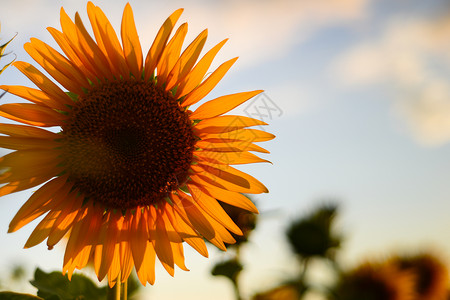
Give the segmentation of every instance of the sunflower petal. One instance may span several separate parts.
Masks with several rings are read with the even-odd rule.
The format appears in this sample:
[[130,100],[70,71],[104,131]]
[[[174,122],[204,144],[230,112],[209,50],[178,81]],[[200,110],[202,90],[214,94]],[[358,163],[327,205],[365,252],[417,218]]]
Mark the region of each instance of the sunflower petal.
[[237,192],[227,190],[226,188],[222,188],[209,182],[205,180],[201,177],[196,175],[190,177],[194,184],[195,184],[200,188],[202,188],[205,193],[207,193],[214,198],[222,202],[241,208],[254,213],[258,213],[258,209],[256,207],[251,201],[251,200],[242,194]]
[[[174,276],[174,259],[171,244],[165,227],[164,221],[159,211],[155,211],[156,215],[155,226],[154,230],[150,232],[150,239],[152,240],[155,251],[160,261],[163,266],[171,276]],[[151,205],[150,209],[155,209]]]
[[140,79],[142,72],[143,57],[142,52],[141,46],[135,24],[133,13],[131,7],[129,3],[127,3],[124,10],[122,21],[121,29],[121,33],[124,55],[127,63],[134,77]]
[[21,86],[0,85],[0,88],[7,92],[15,95],[30,101],[36,104],[42,105],[50,107],[54,107],[65,108],[56,102],[52,99],[45,93],[40,90],[32,88]]
[[84,57],[83,58],[79,57],[77,47],[73,48],[71,42],[67,38],[65,34],[52,27],[48,27],[47,29],[62,50],[74,66],[76,66],[83,74],[87,78],[93,83],[97,77],[91,67],[90,63],[86,64],[86,61]]
[[12,137],[23,138],[35,138],[53,140],[61,137],[59,135],[49,131],[40,128],[22,125],[10,124],[4,124],[0,123],[0,134],[8,135]]
[[210,50],[204,55],[192,70],[181,80],[176,93],[175,98],[178,99],[184,96],[192,91],[196,87],[200,84],[208,70],[214,58],[220,49],[221,49],[228,39],[225,39]]
[[204,161],[215,164],[233,165],[240,164],[258,163],[262,162],[266,162],[270,163],[270,161],[261,158],[249,152],[224,152],[202,151],[194,151],[194,156],[197,157],[197,161],[200,162]]
[[43,214],[47,212],[60,203],[68,194],[72,186],[71,184],[66,183],[67,178],[61,179],[61,177],[47,183],[34,193],[18,211],[10,223],[8,231],[9,233],[14,232]]
[[57,67],[66,77],[74,81],[76,84],[74,91],[82,92],[81,87],[88,87],[89,83],[86,77],[78,67],[72,63],[66,58],[54,49],[45,43],[36,38],[32,38],[31,43],[44,59],[45,61],[51,63],[52,67]]
[[255,126],[268,125],[268,124],[260,120],[243,116],[229,115],[225,115],[203,120],[196,124],[194,128],[199,134],[222,133],[236,130],[241,129],[247,127]]
[[175,209],[179,215],[185,217],[202,236],[209,240],[215,237],[215,233],[214,229],[211,225],[207,220],[203,214],[195,204],[192,200],[188,200],[189,196],[185,194],[180,192],[178,196],[178,200],[174,206]]
[[[97,29],[98,33],[95,35],[98,43],[104,46],[105,55],[110,62],[111,69],[115,69],[115,74],[119,74],[128,79],[130,71],[126,63],[125,59],[123,55],[123,50],[118,39],[114,29],[100,8],[97,5],[94,10],[95,21],[97,25]],[[103,42],[99,42],[100,39]]]
[[237,58],[235,58],[225,62],[218,67],[212,74],[197,87],[188,94],[187,94],[182,103],[183,107],[187,107],[196,103],[205,97],[218,83],[228,71],[235,62],[236,62]]
[[17,61],[13,63],[16,68],[26,76],[37,86],[45,93],[50,97],[48,98],[54,101],[50,102],[50,100],[47,105],[59,109],[66,109],[65,105],[69,105],[73,104],[71,99],[54,83],[33,66],[27,62]]
[[187,224],[181,216],[175,211],[174,211],[172,207],[166,207],[165,211],[166,211],[168,217],[172,225],[178,233],[182,239],[186,242],[199,253],[205,257],[208,257],[208,252],[204,241],[194,230],[191,226]]
[[229,142],[230,141],[225,142],[224,140],[214,141],[216,140],[201,140],[196,142],[196,147],[204,150],[216,152],[237,152],[252,151],[264,153],[271,153],[263,148],[257,145],[251,143],[239,141]]
[[159,62],[162,53],[164,49],[175,24],[179,18],[183,11],[183,9],[178,9],[170,16],[166,20],[158,32],[156,37],[150,49],[149,50],[145,60],[145,73],[144,77],[145,81],[149,80],[153,74],[156,67]]
[[47,49],[45,44],[43,45],[41,44],[42,42],[36,39],[31,39],[32,42],[24,44],[24,48],[30,56],[44,68],[47,72],[49,74],[65,88],[70,91],[78,94],[82,93],[83,84],[88,85],[87,80],[83,83],[77,82],[77,78],[72,75],[77,74],[77,70],[64,60],[59,58],[55,60],[49,55],[51,55]]
[[170,72],[167,78],[165,90],[167,91],[171,90],[174,86],[190,72],[192,68],[195,64],[206,41],[207,35],[207,30],[202,31],[198,37],[187,47],[179,58],[175,65]]
[[57,211],[52,211],[47,214],[44,218],[36,227],[31,234],[26,243],[24,247],[25,248],[30,248],[40,243],[46,239],[51,231],[56,220],[60,214],[62,212],[59,210],[55,210]]
[[133,257],[136,267],[136,269],[140,269],[142,263],[144,259],[148,237],[147,219],[148,219],[146,210],[145,213],[141,213],[142,208],[138,207],[133,217],[131,227],[131,231],[130,244]]
[[193,120],[201,120],[215,117],[225,113],[229,111],[258,94],[262,92],[262,90],[256,90],[258,91],[245,92],[228,95],[219,97],[213,100],[211,100],[203,104],[194,111],[189,117]]
[[81,197],[77,197],[77,193],[69,194],[66,200],[61,209],[61,213],[56,220],[52,228],[47,241],[47,245],[51,248],[63,238],[66,233],[70,230],[76,217],[80,210],[83,202]]
[[59,126],[63,125],[64,120],[68,117],[44,106],[34,104],[26,103],[11,103],[7,104],[0,105],[0,116],[16,121],[31,125],[38,126],[48,127],[55,126]]
[[199,188],[195,185],[191,184],[187,184],[190,193],[193,197],[197,204],[207,213],[214,219],[219,223],[234,233],[238,235],[243,235],[241,230],[228,215],[214,198],[207,194],[203,192],[201,188]]
[[157,81],[159,86],[162,86],[162,84],[167,82],[167,78],[168,74],[172,69],[176,63],[178,59],[185,37],[187,33],[187,23],[183,23],[177,30],[172,38],[162,52],[161,57],[157,65],[157,69],[158,73],[157,76],[158,80]]
[[136,268],[138,277],[141,283],[145,286],[147,281],[148,282],[153,285],[155,281],[155,262],[156,254],[152,244],[150,241],[147,241],[145,254],[144,257],[143,262],[140,268]]

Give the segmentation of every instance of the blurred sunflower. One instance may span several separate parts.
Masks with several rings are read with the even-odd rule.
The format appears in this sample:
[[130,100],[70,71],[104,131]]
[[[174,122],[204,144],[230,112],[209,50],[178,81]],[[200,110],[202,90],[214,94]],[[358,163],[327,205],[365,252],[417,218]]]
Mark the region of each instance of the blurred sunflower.
[[366,263],[349,272],[342,274],[335,291],[335,299],[346,300],[413,300],[413,287],[414,283],[412,274],[408,272],[403,272],[388,264],[382,264]]
[[444,263],[437,257],[430,254],[425,253],[414,256],[399,256],[392,259],[390,262],[400,270],[411,272],[414,276],[414,283],[415,299],[420,300],[442,300],[447,299],[448,289],[448,271]]
[[[203,237],[222,250],[226,250],[224,243],[234,243],[231,233],[243,234],[215,199],[257,213],[256,207],[243,193],[257,194],[268,191],[265,186],[252,177],[229,165],[266,162],[249,151],[268,152],[253,143],[273,139],[273,134],[247,127],[267,124],[258,120],[242,116],[222,115],[261,92],[260,90],[226,95],[206,102],[193,111],[188,108],[203,99],[217,84],[238,58],[227,61],[205,78],[213,59],[227,40],[220,42],[198,60],[207,36],[206,29],[181,53],[188,24],[181,25],[169,40],[175,24],[183,10],[176,10],[163,24],[145,58],[143,56],[130,5],[125,6],[121,27],[121,44],[110,23],[100,8],[88,2],[87,10],[95,39],[90,36],[77,13],[73,22],[61,8],[61,30],[47,28],[65,55],[34,37],[24,48],[67,92],[29,63],[18,61],[13,64],[36,85],[38,89],[21,86],[3,85],[2,89],[32,102],[0,105],[0,115],[26,125],[0,124],[0,147],[16,150],[1,158],[0,196],[42,185],[21,208],[11,222],[8,232],[14,232],[38,217],[46,214],[26,243],[26,249],[46,240],[49,250],[64,237],[68,237],[62,270],[71,276],[74,270],[84,268],[92,259],[99,281],[107,275],[110,285],[127,280],[134,266],[142,284],[155,283],[154,264],[157,257],[169,274],[174,275],[174,264],[185,271],[182,241],[186,242],[204,256],[208,255]],[[39,127],[60,126],[60,132],[54,133]]]

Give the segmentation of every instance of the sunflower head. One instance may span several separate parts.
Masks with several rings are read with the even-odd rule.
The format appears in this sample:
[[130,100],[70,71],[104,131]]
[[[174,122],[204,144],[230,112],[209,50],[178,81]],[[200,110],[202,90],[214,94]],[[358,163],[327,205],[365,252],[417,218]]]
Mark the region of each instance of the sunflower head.
[[446,299],[448,288],[448,272],[446,267],[440,259],[433,255],[424,253],[414,256],[400,256],[393,259],[391,263],[398,268],[403,271],[411,272],[414,277],[414,288],[416,295],[415,299],[428,300],[433,300]]
[[366,263],[349,272],[342,275],[337,286],[335,293],[337,299],[348,300],[398,300],[413,300],[413,278],[409,272],[402,272],[388,264],[382,264]]
[[[256,213],[256,206],[241,193],[255,194],[268,192],[267,188],[256,179],[231,165],[267,162],[252,152],[269,152],[254,143],[273,139],[273,134],[249,127],[268,124],[256,119],[226,113],[262,91],[258,90],[225,95],[202,103],[193,111],[191,106],[203,100],[218,83],[235,62],[236,58],[224,62],[207,76],[212,61],[227,40],[220,42],[200,57],[207,38],[207,30],[203,31],[181,52],[188,27],[186,23],[174,29],[183,9],[176,10],[163,24],[146,55],[142,52],[131,7],[128,3],[124,10],[119,37],[100,8],[89,2],[87,9],[93,37],[89,33],[77,12],[73,20],[61,9],[61,29],[47,28],[62,51],[34,38],[23,47],[49,76],[30,63],[19,61],[13,65],[35,84],[36,88],[13,85],[0,85],[1,89],[29,101],[25,103],[0,104],[0,115],[20,124],[0,124],[0,146],[13,150],[0,159],[0,196],[42,185],[32,195],[12,220],[9,231],[14,232],[40,216],[44,216],[24,246],[31,247],[45,241],[50,249],[64,237],[68,238],[62,271],[71,275],[75,269],[81,269],[91,262],[100,281],[107,275],[110,285],[126,280],[134,267],[141,282],[154,282],[154,265],[157,258],[172,276],[176,265],[185,271],[183,247],[184,241],[204,256],[208,255],[204,238],[221,249],[235,242],[232,234],[243,234],[221,206],[221,202]],[[60,132],[46,131],[44,127],[58,127]]]

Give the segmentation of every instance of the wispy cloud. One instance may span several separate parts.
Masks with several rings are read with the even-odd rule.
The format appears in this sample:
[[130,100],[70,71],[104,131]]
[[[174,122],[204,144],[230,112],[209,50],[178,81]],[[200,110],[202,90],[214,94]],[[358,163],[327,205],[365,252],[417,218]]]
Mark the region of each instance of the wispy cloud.
[[340,55],[330,71],[343,87],[361,88],[376,84],[386,84],[394,88],[396,93],[393,106],[397,114],[405,118],[413,136],[421,143],[429,145],[438,145],[450,141],[450,122],[444,119],[450,119],[450,49],[450,18],[446,17],[417,19],[400,15],[388,22],[381,34],[375,38],[369,38],[352,47],[346,52]]
[[[197,0],[188,2],[179,0],[156,3],[131,0],[141,38],[143,45],[148,47],[158,28],[168,13],[180,7],[185,7],[185,12],[181,21],[189,21],[189,39],[206,27],[210,29],[212,43],[229,36],[230,40],[224,51],[224,57],[241,56],[246,65],[252,65],[283,56],[290,51],[292,47],[325,26],[361,18],[366,12],[367,0],[318,0],[314,1],[300,0],[259,0],[241,1],[237,0],[215,1],[207,1]],[[71,16],[78,10],[82,16],[86,16],[84,3],[69,1],[58,1],[56,5],[54,0],[33,1],[29,0],[18,0],[2,3],[2,11],[0,17],[9,30],[24,32],[28,35],[31,32],[42,31],[48,26],[58,26],[59,10],[62,5]],[[118,0],[112,1],[99,0],[93,2],[103,8],[116,26],[120,24],[121,11],[127,1]]]

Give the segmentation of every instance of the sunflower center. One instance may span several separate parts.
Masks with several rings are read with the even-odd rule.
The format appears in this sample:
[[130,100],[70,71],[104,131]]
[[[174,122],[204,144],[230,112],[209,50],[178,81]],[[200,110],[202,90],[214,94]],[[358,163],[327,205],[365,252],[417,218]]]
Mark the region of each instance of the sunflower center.
[[127,209],[142,205],[152,205],[165,198],[169,192],[175,190],[186,181],[193,154],[195,139],[189,118],[172,95],[155,86],[153,82],[127,81],[121,81],[104,84],[95,88],[84,95],[80,96],[73,109],[66,125],[62,126],[63,142],[63,154],[71,181],[85,196],[110,208]]

